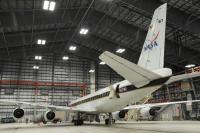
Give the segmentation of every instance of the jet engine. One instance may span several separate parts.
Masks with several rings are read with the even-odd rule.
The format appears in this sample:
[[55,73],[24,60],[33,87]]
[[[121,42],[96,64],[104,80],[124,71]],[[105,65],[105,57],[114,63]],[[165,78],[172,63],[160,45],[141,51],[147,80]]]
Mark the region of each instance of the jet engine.
[[49,121],[53,120],[55,117],[55,113],[52,111],[48,111],[44,113],[44,120]]
[[46,111],[46,112],[41,114],[37,116],[35,121],[36,123],[43,122],[45,125],[48,121],[52,121],[55,117],[55,112],[51,111]]
[[142,118],[149,118],[155,116],[157,112],[156,109],[148,107],[144,108],[143,107],[140,111],[140,114]]
[[128,111],[129,110],[120,110],[122,111],[117,111],[112,113],[114,121],[115,120],[124,120],[125,117]]
[[13,113],[13,115],[15,119],[19,119],[23,117],[25,113],[23,109],[19,108],[16,108]]

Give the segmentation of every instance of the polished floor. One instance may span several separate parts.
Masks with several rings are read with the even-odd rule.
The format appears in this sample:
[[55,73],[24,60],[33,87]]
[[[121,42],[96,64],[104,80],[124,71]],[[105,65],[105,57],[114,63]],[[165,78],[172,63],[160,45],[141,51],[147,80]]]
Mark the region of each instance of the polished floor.
[[0,133],[200,133],[200,122],[196,121],[162,121],[160,122],[156,121],[143,121],[139,122],[119,122],[114,125],[110,126],[106,126],[103,124],[88,124],[90,123],[80,126],[74,126],[71,124],[50,124],[44,125],[40,124],[0,124]]

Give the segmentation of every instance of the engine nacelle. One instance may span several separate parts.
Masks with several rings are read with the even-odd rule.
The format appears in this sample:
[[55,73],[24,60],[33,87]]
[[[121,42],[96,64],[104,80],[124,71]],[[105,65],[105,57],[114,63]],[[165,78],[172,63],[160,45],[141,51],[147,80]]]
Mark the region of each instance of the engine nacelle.
[[44,113],[44,120],[47,121],[52,121],[55,117],[55,113],[52,111],[48,111]]
[[19,119],[23,117],[25,113],[23,109],[19,108],[16,108],[13,113],[13,115],[15,119]]
[[120,110],[122,111],[117,111],[112,113],[113,117],[113,119],[118,120],[124,120],[125,117],[128,111],[129,110]]
[[43,122],[45,124],[49,121],[50,121],[54,120],[55,116],[55,112],[51,111],[46,111],[46,112],[41,114],[37,116],[35,121],[36,123]]
[[141,116],[146,118],[147,116],[147,118],[151,116],[155,116],[156,114],[156,109],[151,108],[147,107],[146,108],[142,108],[140,111]]

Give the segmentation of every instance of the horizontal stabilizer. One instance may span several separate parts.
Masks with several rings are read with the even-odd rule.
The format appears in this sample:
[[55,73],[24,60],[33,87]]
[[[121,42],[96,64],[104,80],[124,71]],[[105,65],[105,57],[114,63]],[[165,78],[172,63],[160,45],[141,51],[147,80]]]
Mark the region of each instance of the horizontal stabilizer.
[[169,80],[164,84],[170,84],[170,83],[182,80],[192,78],[199,77],[200,75],[200,73],[199,72],[195,72],[193,73],[183,74],[170,77]]
[[187,103],[200,102],[200,100],[189,100],[187,101],[181,101],[171,102],[157,103],[145,104],[131,105],[124,108],[125,109],[137,109],[149,107],[158,107],[168,105],[179,104],[183,103]]
[[103,61],[114,70],[119,74],[130,82],[137,87],[140,87],[145,85],[149,83],[150,81],[161,78],[161,76],[157,74],[143,68],[129,61],[111,53],[107,51],[102,54],[101,54],[99,58]]

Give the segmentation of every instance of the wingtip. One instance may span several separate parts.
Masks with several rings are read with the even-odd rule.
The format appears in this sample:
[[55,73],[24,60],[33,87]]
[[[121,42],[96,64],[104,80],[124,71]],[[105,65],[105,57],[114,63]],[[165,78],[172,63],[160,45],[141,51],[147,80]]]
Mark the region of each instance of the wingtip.
[[99,57],[99,59],[102,59],[102,56],[107,54],[112,52],[107,51],[104,51]]

